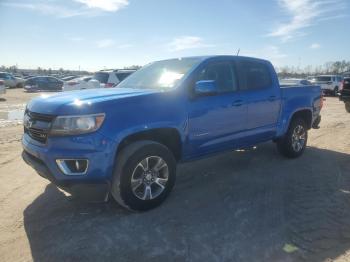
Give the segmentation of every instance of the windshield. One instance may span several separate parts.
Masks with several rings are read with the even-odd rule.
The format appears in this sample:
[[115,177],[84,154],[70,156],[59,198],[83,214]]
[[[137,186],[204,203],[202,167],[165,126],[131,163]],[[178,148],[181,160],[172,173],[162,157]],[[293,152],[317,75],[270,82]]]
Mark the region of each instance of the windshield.
[[153,89],[170,89],[174,87],[189,71],[194,65],[198,64],[202,60],[199,58],[186,58],[184,59],[174,59],[155,62],[148,65],[142,68],[131,75],[118,85],[118,88],[130,88]]

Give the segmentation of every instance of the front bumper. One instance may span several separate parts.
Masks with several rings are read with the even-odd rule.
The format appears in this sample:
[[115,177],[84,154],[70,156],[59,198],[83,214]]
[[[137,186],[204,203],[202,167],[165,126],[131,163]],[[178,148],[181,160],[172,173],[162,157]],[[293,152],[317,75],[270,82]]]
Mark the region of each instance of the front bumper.
[[[22,157],[25,162],[36,170],[39,175],[47,179],[58,187],[78,198],[90,201],[103,201],[107,199],[109,192],[114,165],[116,144],[97,132],[92,134],[70,137],[50,137],[45,145],[41,144],[34,140],[29,135],[24,134],[22,141],[23,150]],[[75,159],[88,159],[90,163],[87,172],[83,175],[70,176],[63,174],[57,165],[56,159],[68,159]]]

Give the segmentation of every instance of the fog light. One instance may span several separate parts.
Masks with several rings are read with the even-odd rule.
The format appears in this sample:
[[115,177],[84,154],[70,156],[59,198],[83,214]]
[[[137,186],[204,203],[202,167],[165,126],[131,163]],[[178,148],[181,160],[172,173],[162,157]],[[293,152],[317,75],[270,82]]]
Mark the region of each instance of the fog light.
[[87,171],[88,167],[88,160],[82,159],[57,159],[56,162],[60,170],[66,175],[85,175]]

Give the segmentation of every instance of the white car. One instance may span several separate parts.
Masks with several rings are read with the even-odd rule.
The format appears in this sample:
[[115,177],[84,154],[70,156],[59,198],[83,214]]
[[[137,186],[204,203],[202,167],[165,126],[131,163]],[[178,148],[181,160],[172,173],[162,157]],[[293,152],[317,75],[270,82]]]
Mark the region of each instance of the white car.
[[100,82],[94,79],[92,79],[92,76],[87,76],[78,78],[68,81],[64,82],[63,89],[61,90],[66,91],[70,91],[87,89],[100,88]]
[[333,95],[337,95],[341,87],[343,78],[341,76],[337,75],[320,75],[315,77],[310,81],[314,84],[319,85],[320,85],[324,93],[329,93]]
[[101,87],[109,88],[111,87],[115,87],[122,81],[130,75],[136,71],[137,70],[129,69],[118,69],[116,70],[103,70],[99,71],[94,74],[93,79],[95,79],[99,81],[101,85]]
[[0,94],[5,94],[6,92],[6,88],[3,80],[0,80]]

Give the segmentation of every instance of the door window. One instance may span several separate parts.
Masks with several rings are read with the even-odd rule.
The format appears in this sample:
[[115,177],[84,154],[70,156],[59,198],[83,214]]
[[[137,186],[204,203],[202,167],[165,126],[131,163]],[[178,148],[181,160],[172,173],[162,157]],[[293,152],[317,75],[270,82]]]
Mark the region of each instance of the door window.
[[270,71],[268,67],[265,63],[252,61],[240,61],[238,67],[239,76],[240,84],[240,88],[244,90],[250,90],[263,89],[268,88],[272,86],[272,81]]
[[207,65],[199,74],[197,81],[206,80],[213,80],[216,82],[217,88],[219,93],[232,92],[237,90],[237,84],[236,77],[234,72],[233,67],[230,62],[218,62],[216,63],[212,63]]

